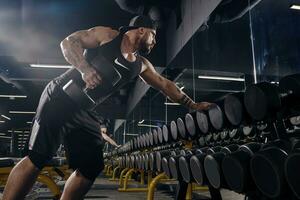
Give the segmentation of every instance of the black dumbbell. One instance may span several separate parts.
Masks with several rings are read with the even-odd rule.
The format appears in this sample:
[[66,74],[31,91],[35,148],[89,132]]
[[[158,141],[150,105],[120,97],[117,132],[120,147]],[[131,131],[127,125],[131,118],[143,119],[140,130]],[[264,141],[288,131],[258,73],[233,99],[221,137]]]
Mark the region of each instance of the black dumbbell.
[[159,144],[158,141],[158,134],[156,129],[154,129],[152,130],[153,136],[153,140],[154,146],[157,146]]
[[140,164],[141,158],[139,154],[135,155],[134,154],[134,159],[135,157],[134,162],[134,168],[136,169],[140,169]]
[[149,133],[148,135],[148,133],[145,133],[145,146],[147,149],[150,145]]
[[250,173],[250,160],[251,158],[254,154],[255,153],[261,149],[262,145],[261,143],[257,143],[253,142],[243,145],[241,145],[238,150],[227,155],[225,157],[222,162],[222,168],[226,182],[231,190],[233,190],[239,193],[241,193],[255,190],[255,186]]
[[165,143],[169,143],[171,139],[170,136],[170,127],[166,125],[163,125],[162,129],[163,135],[164,144]]
[[130,156],[128,155],[126,155],[126,162],[125,160],[126,164],[126,167],[129,168],[130,168]]
[[139,135],[136,139],[137,143],[137,150],[141,148],[141,144],[140,140],[141,140]]
[[180,117],[178,118],[177,118],[176,122],[178,131],[180,138],[184,139],[188,139],[187,129],[186,128],[184,120]]
[[182,180],[182,178],[179,168],[179,158],[184,155],[186,155],[186,151],[185,150],[181,150],[179,154],[175,156],[171,156],[168,161],[169,165],[169,169],[170,171],[171,177],[177,180]]
[[96,56],[88,56],[91,51],[87,50],[85,54],[90,64],[95,70],[101,74],[101,83],[95,89],[90,89],[86,88],[86,84],[83,80],[79,72],[74,68],[70,72],[69,76],[70,80],[62,87],[64,92],[71,98],[73,102],[80,106],[81,109],[92,109],[99,101],[103,101],[104,97],[108,95],[112,91],[116,89],[117,84],[121,79],[119,74],[116,70],[113,64],[109,61],[103,56],[99,54]]
[[180,172],[182,176],[184,182],[185,181],[187,183],[194,181],[191,171],[190,164],[190,160],[193,155],[203,154],[202,150],[200,149],[192,149],[190,153],[188,153],[184,156],[181,156],[179,159],[179,166]]
[[206,185],[209,183],[204,169],[204,160],[207,155],[207,153],[212,154],[219,151],[223,147],[219,146],[215,146],[217,147],[207,148],[208,147],[201,148],[202,153],[200,154],[195,155],[190,158],[190,167],[193,178],[199,185]]
[[288,152],[292,151],[291,150],[291,146],[289,141],[278,140],[269,143],[263,146],[259,152],[255,153],[250,162],[250,169],[252,177],[257,187],[263,194],[269,198],[282,198],[282,195],[287,192],[287,185],[284,174],[284,163],[288,156]]
[[149,165],[149,153],[145,153],[144,156],[144,168],[147,172],[150,168]]
[[141,157],[141,161],[140,168],[141,170],[145,170],[145,154],[142,154]]
[[145,148],[146,143],[146,139],[144,134],[142,135],[141,136],[142,140],[141,138],[141,145],[142,149]]
[[151,152],[150,154],[149,152],[149,170],[154,171],[158,170],[155,168],[156,166],[155,162],[156,163],[155,157],[156,159],[155,154],[155,152]]
[[171,155],[171,151],[167,150],[163,150],[165,151],[159,151],[155,152],[156,168],[157,171],[160,172],[162,171],[162,158],[165,157],[169,157]]
[[298,147],[293,150],[293,151],[288,157],[285,162],[285,173],[286,179],[289,185],[295,196],[299,199],[300,199],[300,175],[299,171],[300,161],[300,148]]
[[161,128],[159,127],[157,128],[158,140],[158,144],[163,144],[164,140],[163,142],[163,133]]
[[207,116],[204,112],[200,111],[198,111],[191,113],[187,113],[185,116],[185,123],[188,135],[190,136],[188,137],[194,138],[198,136],[199,137],[208,133],[209,127]]
[[140,138],[139,143],[140,141],[140,149],[143,149],[144,147],[144,137],[145,136],[141,135],[138,137]]
[[235,144],[232,144],[225,147],[222,147],[219,152],[213,153],[214,154],[208,153],[204,160],[204,166],[205,172],[209,182],[214,188],[219,189],[222,187],[224,188],[228,188],[221,166],[222,166],[222,162],[225,156],[230,153],[235,151],[238,149],[239,145]]
[[251,123],[251,119],[245,108],[244,103],[244,93],[242,92],[236,92],[238,93],[233,93],[226,95],[226,97],[224,99],[224,103],[223,107],[224,109],[224,113],[227,119],[230,123],[232,125],[235,127],[237,127],[243,124],[243,125],[247,125]]
[[283,107],[290,107],[299,106],[300,92],[299,94],[300,80],[300,75],[300,74],[287,76],[280,80],[280,86],[266,82],[263,82],[256,84],[251,85],[246,88],[244,100],[245,106],[247,111],[254,120],[258,121],[262,120],[266,120],[267,118],[274,119],[278,111]]
[[135,168],[135,155],[132,155],[131,153],[130,158],[130,168]]
[[161,163],[162,171],[170,178],[172,178],[171,175],[169,167],[169,162],[168,164],[169,157],[173,156],[177,156],[175,155],[179,154],[180,151],[178,150],[173,150],[172,152],[171,150],[169,155],[164,157],[161,159]]
[[170,124],[170,129],[173,142],[174,141],[178,141],[178,133],[179,135],[177,125],[175,121],[171,121]]
[[149,147],[153,147],[154,143],[154,139],[152,131],[149,131]]
[[251,122],[250,118],[246,111],[244,104],[243,97],[244,96],[242,92],[238,92],[240,93],[233,93],[229,94],[217,101],[215,103],[208,111],[208,117],[214,131],[219,131],[225,128],[235,128],[242,124],[242,123],[247,124]]

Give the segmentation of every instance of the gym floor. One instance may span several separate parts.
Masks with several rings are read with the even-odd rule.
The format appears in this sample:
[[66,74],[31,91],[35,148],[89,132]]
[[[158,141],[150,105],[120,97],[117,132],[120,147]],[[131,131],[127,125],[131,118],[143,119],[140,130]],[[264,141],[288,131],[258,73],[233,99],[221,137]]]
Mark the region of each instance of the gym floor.
[[[109,181],[107,177],[99,176],[96,180],[92,188],[88,193],[85,198],[89,200],[97,200],[101,199],[110,200],[142,200],[146,199],[146,192],[118,192],[118,182]],[[158,189],[155,193],[154,199],[158,199],[169,200],[174,199],[174,189],[176,186],[176,182],[172,183],[166,183],[158,185]],[[51,199],[51,193],[45,188],[35,185],[35,187],[31,193],[27,196],[26,200],[32,200],[36,199],[40,200],[47,199]],[[223,200],[240,200],[244,199],[244,196],[233,192],[228,190],[222,190],[222,194]],[[202,200],[208,199],[210,196],[208,192],[200,192],[198,191],[193,193],[193,199],[197,199]],[[59,185],[63,185],[64,182],[59,182]],[[137,187],[137,185],[128,185],[133,186]],[[2,195],[1,196],[1,191],[0,194],[0,200]],[[2,187],[0,191],[3,190]]]

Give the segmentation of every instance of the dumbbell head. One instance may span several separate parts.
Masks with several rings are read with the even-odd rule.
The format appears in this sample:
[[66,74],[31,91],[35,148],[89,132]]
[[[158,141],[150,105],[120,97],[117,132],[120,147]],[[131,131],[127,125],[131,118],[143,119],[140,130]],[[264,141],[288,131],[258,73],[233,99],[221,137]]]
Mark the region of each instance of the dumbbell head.
[[147,152],[144,156],[144,168],[147,172],[149,169],[149,155]]
[[149,145],[151,148],[154,144],[154,139],[153,134],[150,130],[149,135]]
[[190,161],[190,165],[191,173],[193,177],[194,180],[200,185],[204,185],[208,183],[208,181],[207,177],[205,173],[204,166],[204,160],[207,154],[204,152],[201,154],[195,155],[191,157]]
[[173,141],[177,141],[178,139],[178,130],[177,125],[175,121],[171,121],[170,125],[170,129],[172,138]]
[[251,123],[250,122],[250,117],[246,111],[246,109],[244,105],[244,93],[240,92],[237,93],[227,94],[224,100],[224,112],[226,117],[231,124],[236,127],[237,126],[241,125],[242,123],[247,124]]
[[224,117],[223,112],[221,108],[221,107],[216,104],[214,104],[208,111],[209,121],[210,119],[210,124],[212,125],[213,129],[217,130],[217,131],[221,130],[224,126]]
[[156,167],[155,163],[156,163],[155,157],[156,159],[155,154],[156,153],[152,152],[149,154],[149,169],[152,171],[156,171],[155,165]]
[[266,82],[262,82],[260,83],[251,85],[247,87],[244,96],[244,103],[247,111],[252,118],[253,119],[257,121],[264,120],[268,118],[273,118],[274,114],[280,109],[281,105],[280,91],[278,86],[277,85]]
[[261,143],[256,143],[252,142],[254,143],[250,143],[243,145],[241,145],[238,150],[227,155],[225,157],[222,162],[222,168],[226,182],[231,190],[233,190],[239,193],[255,190],[255,186],[252,179],[250,172],[249,165],[250,167],[250,160],[254,153],[260,150],[262,145]]
[[161,163],[162,171],[170,178],[172,178],[171,175],[169,167],[169,163],[168,161],[169,157],[174,156],[176,156],[176,152],[177,150],[175,151],[170,151],[170,154],[167,156],[162,158]]
[[145,135],[145,147],[149,148],[148,147],[150,146],[150,142],[149,135],[147,132]]
[[300,149],[298,148],[299,149],[295,149],[288,157],[285,162],[285,173],[286,179],[291,189],[296,197],[300,199],[300,173],[299,169],[300,163]]
[[231,151],[235,151],[238,149],[238,145],[234,144],[231,144],[231,145],[224,147],[221,148],[220,151],[213,154],[210,154],[206,156],[204,162],[204,166],[205,172],[210,183],[214,188],[218,189],[222,187],[227,187],[227,184],[224,177],[221,166],[222,164],[222,162],[226,154],[233,152]]
[[146,134],[143,134],[142,137],[142,147],[145,148],[146,148],[147,142],[146,143],[147,137],[146,139]]
[[188,133],[191,138],[195,138],[197,135],[200,136],[206,134],[208,131],[208,122],[207,117],[205,113],[201,111],[197,111],[192,113],[187,113],[185,116],[185,120],[186,128]]
[[156,129],[154,129],[152,130],[153,136],[153,140],[154,146],[157,146],[158,144],[158,134]]
[[288,156],[286,152],[281,149],[277,147],[266,147],[255,154],[252,158],[250,164],[250,168],[253,180],[260,191],[266,196],[270,198],[279,198],[286,190],[286,184],[284,176],[284,162]]
[[140,149],[141,147],[141,136],[138,136],[137,139],[137,149]]
[[163,172],[170,178],[172,178],[171,175],[169,168],[168,159],[167,157],[163,157],[161,163]]
[[176,122],[179,135],[182,139],[186,139],[188,138],[187,135],[187,131],[184,120],[180,117],[178,118],[177,118]]
[[194,149],[191,151],[187,151],[185,156],[181,156],[179,159],[179,166],[180,172],[184,181],[188,183],[192,182],[194,180],[191,172],[190,163],[190,158],[194,155],[202,154],[203,152],[199,149]]
[[158,172],[162,171],[162,159],[163,157],[167,157],[169,156],[171,151],[167,150],[163,150],[165,151],[159,151],[155,152],[156,159],[155,157],[156,163],[156,167],[157,171],[160,171]]
[[170,133],[170,129],[167,125],[163,125],[162,129],[163,137],[164,142],[167,143],[170,141],[170,136],[169,138]]
[[181,150],[179,154],[175,156],[171,156],[168,161],[169,165],[169,169],[170,171],[171,177],[177,180],[182,180],[182,178],[179,168],[179,164],[178,159],[179,161],[180,156],[185,155],[185,151],[183,150]]
[[163,133],[161,128],[159,127],[157,128],[158,140],[158,144],[163,144],[164,140],[163,142]]

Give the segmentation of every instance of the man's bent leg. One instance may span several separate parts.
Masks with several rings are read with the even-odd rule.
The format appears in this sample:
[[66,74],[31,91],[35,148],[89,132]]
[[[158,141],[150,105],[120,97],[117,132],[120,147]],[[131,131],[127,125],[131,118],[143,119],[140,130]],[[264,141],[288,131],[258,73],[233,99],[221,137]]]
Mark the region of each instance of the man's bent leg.
[[8,178],[6,185],[4,189],[3,198],[3,200],[17,200],[24,199],[26,195],[31,189],[36,180],[37,176],[38,176],[40,171],[31,161],[28,157],[25,157],[13,168]]
[[83,176],[79,171],[80,170],[75,170],[69,178],[66,183],[64,189],[61,199],[62,200],[82,200],[87,192],[88,192],[93,183],[94,182],[90,180]]

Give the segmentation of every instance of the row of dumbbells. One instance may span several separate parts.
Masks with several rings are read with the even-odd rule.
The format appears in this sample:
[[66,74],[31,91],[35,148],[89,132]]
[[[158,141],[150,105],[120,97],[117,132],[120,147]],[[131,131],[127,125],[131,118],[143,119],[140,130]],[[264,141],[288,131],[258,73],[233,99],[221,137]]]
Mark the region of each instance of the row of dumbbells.
[[300,162],[300,144],[298,140],[294,138],[289,140],[277,140],[265,144],[261,143],[253,142],[241,145],[236,144],[232,144],[225,146],[206,147],[198,149],[185,150],[181,148],[144,153],[137,153],[119,157],[120,166],[124,168],[126,167],[139,169],[149,171],[165,172],[171,178],[189,183],[196,182],[201,185],[210,185],[217,189],[224,188],[232,190],[239,193],[252,193],[259,190],[258,196],[262,195],[272,199],[276,198],[285,199],[300,198],[300,174],[299,170]]
[[252,127],[256,127],[256,124],[264,121],[269,124],[279,119],[284,119],[299,115],[300,111],[300,74],[295,74],[284,77],[280,81],[279,86],[275,84],[264,82],[248,86],[245,92],[234,93],[226,95],[225,97],[218,101],[207,111],[199,111],[187,114],[183,117],[179,117],[168,125],[164,125],[138,137],[130,141],[116,153],[133,151],[156,146],[177,141],[181,139],[186,140],[193,140],[200,137],[200,143],[205,139],[207,143],[218,142],[219,138],[222,140],[231,140],[230,134],[231,130],[237,130],[242,125],[250,128],[249,136],[258,134]]

